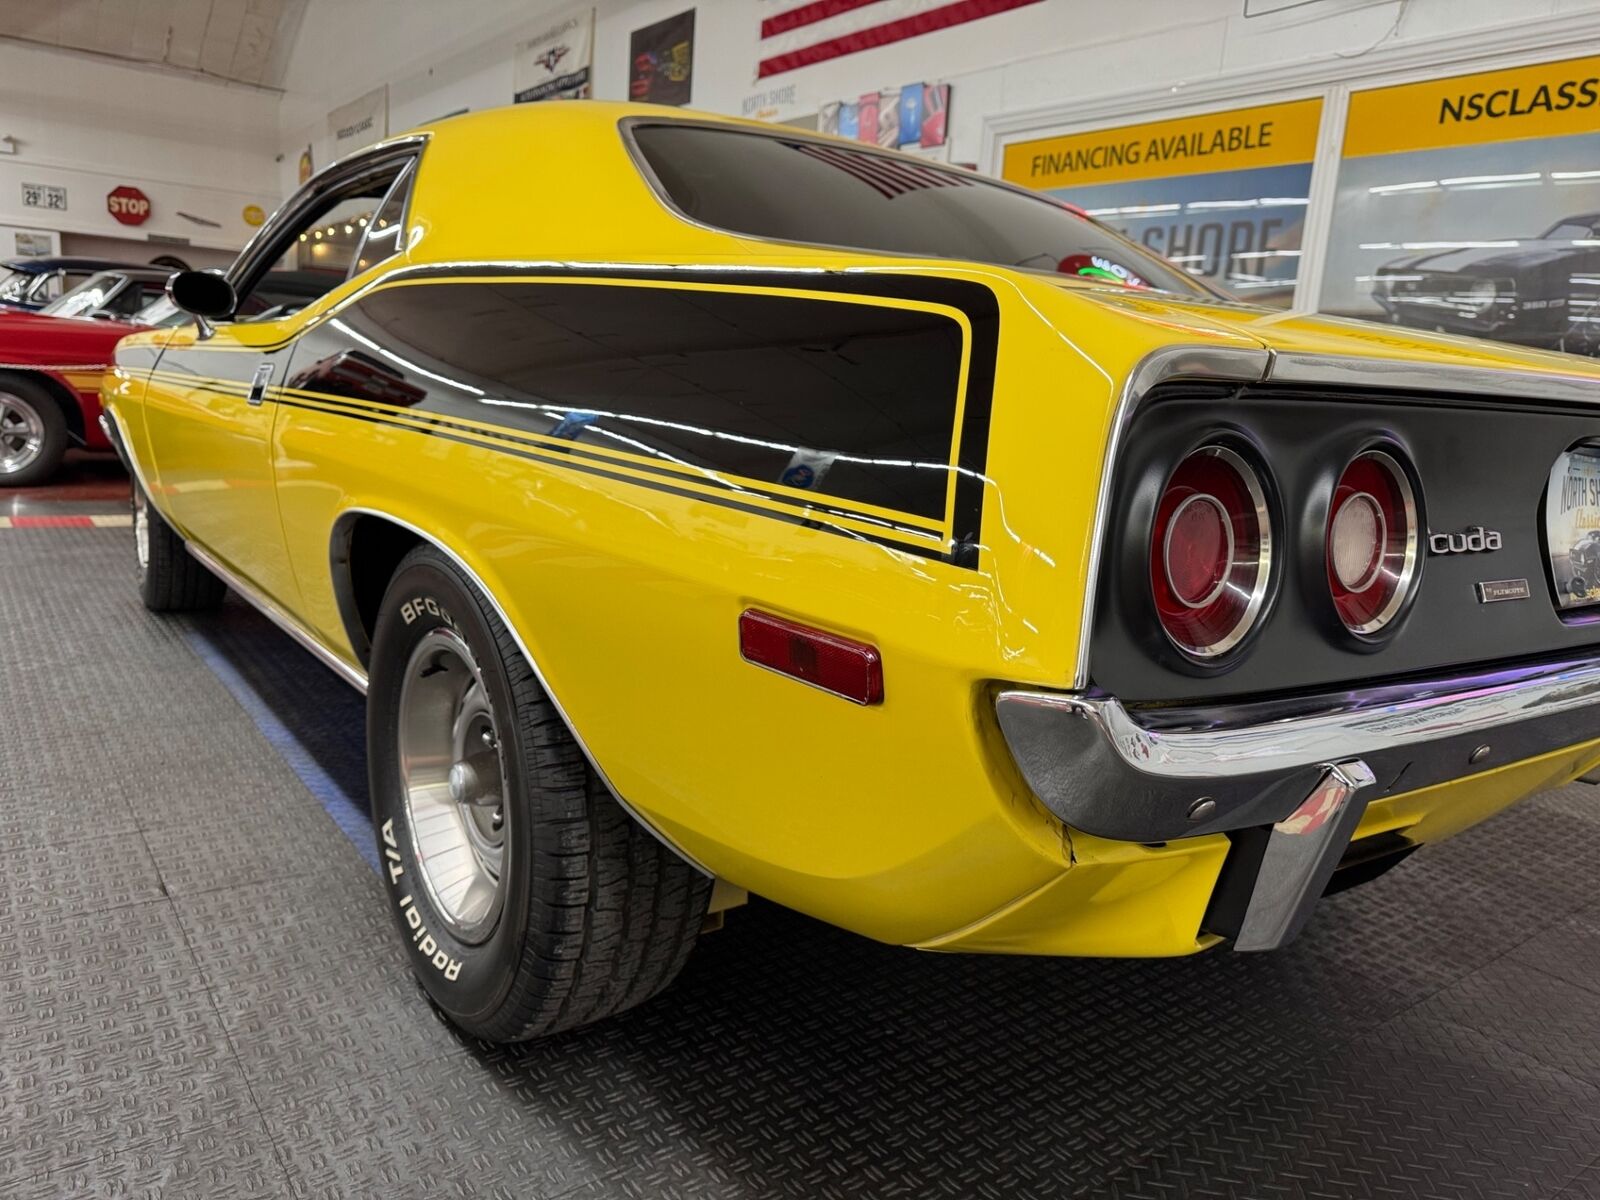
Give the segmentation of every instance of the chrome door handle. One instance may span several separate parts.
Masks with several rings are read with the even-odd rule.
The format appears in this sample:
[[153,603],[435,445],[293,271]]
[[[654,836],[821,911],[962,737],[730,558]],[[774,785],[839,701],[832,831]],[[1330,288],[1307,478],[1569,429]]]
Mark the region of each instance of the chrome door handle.
[[273,373],[273,365],[270,361],[259,364],[254,375],[247,403],[251,406],[259,406],[263,404],[265,397],[265,392]]

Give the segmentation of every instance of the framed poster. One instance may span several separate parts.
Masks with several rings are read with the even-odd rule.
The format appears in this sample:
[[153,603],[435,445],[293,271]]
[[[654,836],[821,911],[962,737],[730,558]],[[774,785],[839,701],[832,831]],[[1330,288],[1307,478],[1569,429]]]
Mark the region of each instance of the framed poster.
[[634,31],[630,40],[630,97],[633,101],[680,106],[688,103],[691,96],[695,10],[691,9],[675,16]]
[[1319,305],[1326,312],[1585,354],[1600,352],[1600,56],[1355,92],[1351,95]]
[[1195,275],[1251,303],[1288,308],[1298,283],[1305,215],[1322,107],[1321,97],[1013,143],[1004,148],[1002,174],[1006,180],[1043,191],[1075,205]]
[[592,94],[592,71],[594,10],[590,8],[560,15],[536,36],[516,45],[513,64],[514,103],[524,103],[555,99],[588,99]]

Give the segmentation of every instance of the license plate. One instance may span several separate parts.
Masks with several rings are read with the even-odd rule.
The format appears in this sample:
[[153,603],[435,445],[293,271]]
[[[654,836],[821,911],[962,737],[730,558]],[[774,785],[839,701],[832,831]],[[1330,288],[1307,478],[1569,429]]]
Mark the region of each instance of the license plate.
[[1559,606],[1564,609],[1600,603],[1600,446],[1580,446],[1559,456],[1552,469],[1547,494],[1545,520],[1550,567]]

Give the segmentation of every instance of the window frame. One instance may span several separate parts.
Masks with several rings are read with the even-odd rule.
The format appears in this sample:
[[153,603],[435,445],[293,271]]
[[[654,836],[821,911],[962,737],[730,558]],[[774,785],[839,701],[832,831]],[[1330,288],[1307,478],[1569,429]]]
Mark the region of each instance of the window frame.
[[[240,298],[248,295],[275,263],[314,222],[311,214],[337,193],[382,176],[395,175],[390,186],[407,180],[408,190],[402,222],[409,222],[413,187],[420,158],[428,140],[425,134],[393,139],[367,151],[358,152],[324,169],[296,191],[255,235],[223,274]],[[212,324],[233,323],[237,318],[232,314]],[[352,277],[348,275],[329,291],[342,287]],[[395,253],[403,249],[404,235]],[[383,263],[374,263],[368,270],[376,269]],[[381,261],[388,262],[394,254]]]

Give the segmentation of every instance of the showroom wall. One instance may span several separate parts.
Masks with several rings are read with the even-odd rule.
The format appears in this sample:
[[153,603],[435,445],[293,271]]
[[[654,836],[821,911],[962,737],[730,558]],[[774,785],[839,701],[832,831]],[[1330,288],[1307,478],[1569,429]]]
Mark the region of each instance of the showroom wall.
[[[277,199],[275,167],[279,98],[275,92],[129,66],[86,55],[0,42],[0,138],[15,138],[15,153],[0,153],[0,225],[40,228],[99,239],[117,238],[126,253],[143,260],[166,251],[183,256],[180,245],[148,246],[152,239],[184,239],[194,246],[236,249],[252,231],[243,214],[249,204],[271,208]],[[116,188],[134,188],[149,199],[148,217],[138,226],[121,224],[108,210],[107,197]],[[36,207],[23,204],[29,196],[45,201]],[[3,256],[14,252],[11,245],[0,245]]]
[[962,25],[758,80],[763,15],[794,6],[777,0],[598,0],[592,6],[493,0],[448,6],[424,0],[313,0],[290,64],[281,116],[282,186],[293,186],[297,156],[309,145],[317,166],[330,154],[327,113],[379,85],[388,85],[388,126],[393,132],[456,110],[508,103],[513,93],[513,47],[553,12],[595,8],[593,86],[598,99],[626,98],[630,32],[693,7],[695,14],[692,107],[782,120],[814,113],[825,103],[880,87],[935,80],[951,83],[949,158],[978,163],[985,155],[985,118],[1144,90],[1165,89],[1176,98],[1202,81],[1315,59],[1335,65],[1376,49],[1423,45],[1436,39],[1596,10],[1595,0],[1318,0],[1284,9],[1285,0],[1152,0],[1115,5],[1089,0],[1044,0]]

